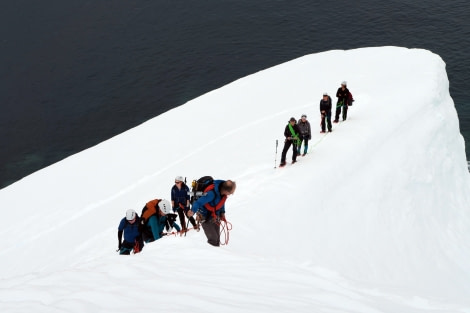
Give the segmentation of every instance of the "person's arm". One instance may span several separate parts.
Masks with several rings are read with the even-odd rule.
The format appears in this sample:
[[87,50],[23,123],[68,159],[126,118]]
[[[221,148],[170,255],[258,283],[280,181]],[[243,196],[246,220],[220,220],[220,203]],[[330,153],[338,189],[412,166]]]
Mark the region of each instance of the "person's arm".
[[292,136],[291,135],[289,128],[289,125],[287,125],[284,132],[284,136],[288,139]]
[[210,202],[215,199],[215,192],[208,192],[206,195],[201,197],[193,203],[191,210],[188,211],[188,217],[190,217],[194,215],[197,211],[207,203]]
[[118,230],[118,247],[119,251],[121,249],[121,245],[122,239],[123,230]]

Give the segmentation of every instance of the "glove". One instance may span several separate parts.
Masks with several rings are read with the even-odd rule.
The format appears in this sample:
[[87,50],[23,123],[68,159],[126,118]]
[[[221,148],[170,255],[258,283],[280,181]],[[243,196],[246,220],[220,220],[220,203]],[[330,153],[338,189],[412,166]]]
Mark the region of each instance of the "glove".
[[176,216],[177,218],[176,214],[168,214],[168,222],[171,226],[176,220]]
[[225,213],[221,213],[220,216],[220,220],[225,221],[226,223]]

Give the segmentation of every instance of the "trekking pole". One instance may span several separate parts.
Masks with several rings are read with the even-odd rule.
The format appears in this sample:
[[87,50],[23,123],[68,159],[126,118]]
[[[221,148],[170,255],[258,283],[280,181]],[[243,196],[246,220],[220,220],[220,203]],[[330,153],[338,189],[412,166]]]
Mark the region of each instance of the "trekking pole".
[[188,216],[188,220],[186,230],[184,236],[185,238],[186,236],[186,234],[188,230],[190,221]]
[[275,155],[275,164],[274,168],[276,168],[277,158],[277,154],[278,144],[278,140],[276,140],[276,144]]

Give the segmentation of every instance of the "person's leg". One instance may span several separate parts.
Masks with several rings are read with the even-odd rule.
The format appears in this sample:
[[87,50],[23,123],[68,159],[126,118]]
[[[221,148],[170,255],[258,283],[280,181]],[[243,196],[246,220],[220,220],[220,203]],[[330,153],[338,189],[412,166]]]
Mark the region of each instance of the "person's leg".
[[131,243],[126,241],[123,241],[121,245],[120,254],[123,255],[130,255],[130,254],[134,247],[134,244]]
[[338,122],[340,113],[341,113],[341,105],[337,104],[335,115],[335,119],[334,122]]
[[289,149],[292,142],[290,140],[286,140],[284,146],[281,157],[281,165],[286,163],[286,157],[288,149]]
[[208,221],[201,224],[205,234],[208,240],[206,241],[210,244],[214,246],[220,246],[220,224],[216,223],[211,220],[212,221]]
[[342,116],[344,122],[347,118],[347,114],[348,106],[349,105],[345,104],[343,106],[343,110],[342,114],[343,112]]
[[177,210],[180,222],[182,226],[183,230],[187,230],[186,229],[185,212],[183,208],[179,207]]
[[326,120],[327,118],[327,123],[328,131],[331,131],[332,129],[331,116],[331,112],[329,112],[328,114],[327,112]]
[[308,138],[304,139],[304,153],[303,153],[304,155],[307,154],[308,150]]
[[323,113],[321,116],[321,131],[324,132],[325,132],[325,116]]

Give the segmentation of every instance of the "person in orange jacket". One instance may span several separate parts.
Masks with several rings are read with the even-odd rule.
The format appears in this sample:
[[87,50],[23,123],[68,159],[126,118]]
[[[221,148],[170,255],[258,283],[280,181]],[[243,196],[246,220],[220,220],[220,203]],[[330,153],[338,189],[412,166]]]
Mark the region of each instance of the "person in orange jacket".
[[141,223],[144,227],[142,232],[143,240],[146,242],[151,242],[160,239],[163,235],[165,228],[168,232],[173,227],[179,232],[181,229],[175,221],[177,217],[177,214],[172,213],[172,209],[170,201],[163,199],[155,199],[146,203],[146,204],[142,211],[141,218]]

